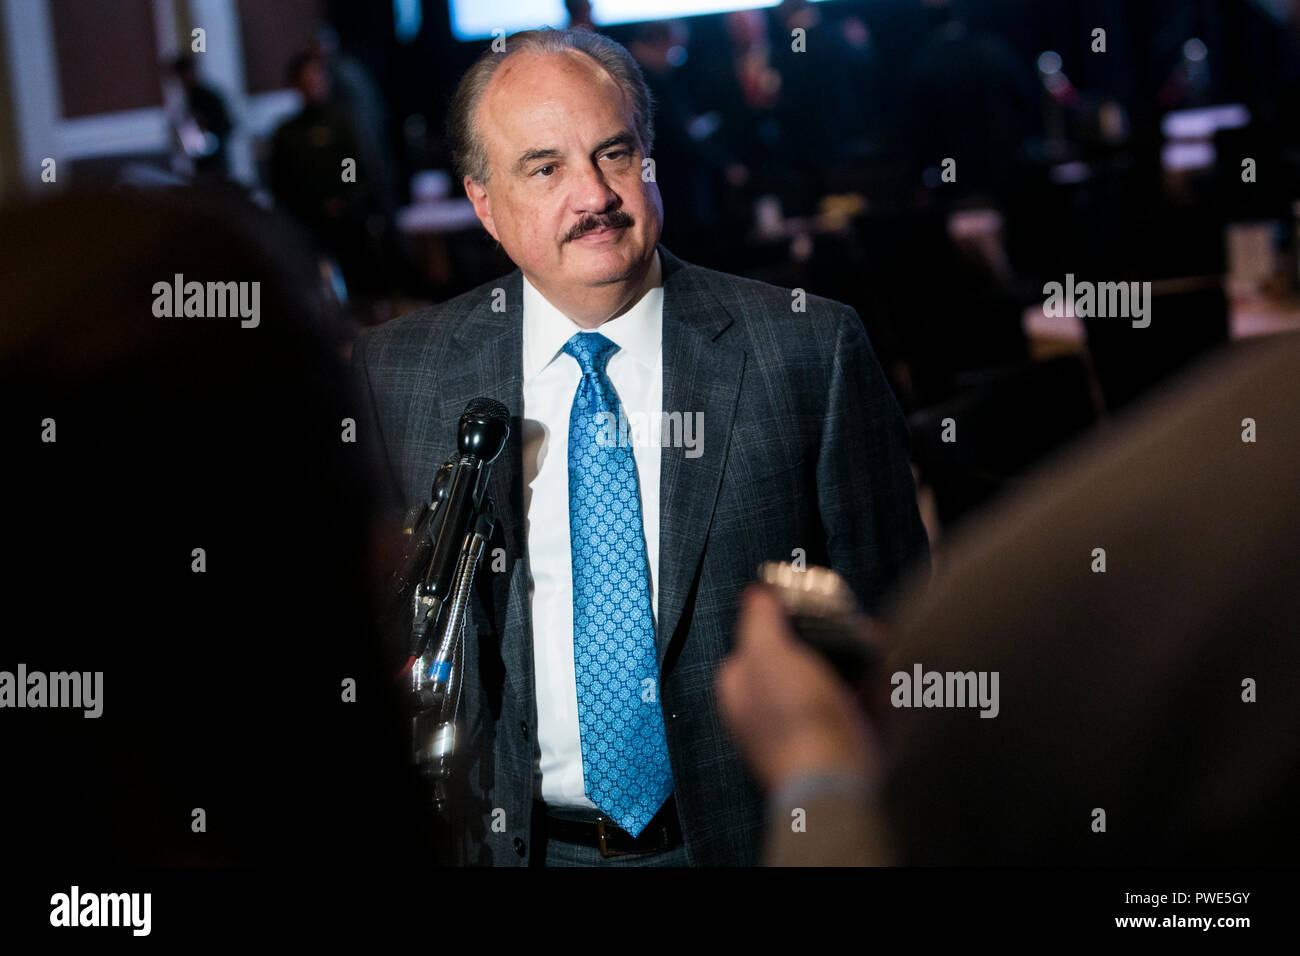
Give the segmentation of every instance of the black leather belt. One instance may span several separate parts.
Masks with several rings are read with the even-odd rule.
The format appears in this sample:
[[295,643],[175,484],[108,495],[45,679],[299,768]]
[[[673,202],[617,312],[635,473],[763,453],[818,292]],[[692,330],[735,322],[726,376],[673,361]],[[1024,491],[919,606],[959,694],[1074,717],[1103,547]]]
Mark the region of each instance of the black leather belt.
[[587,821],[561,817],[549,812],[545,816],[546,835],[548,840],[557,840],[597,848],[604,858],[633,854],[655,853],[669,850],[681,845],[683,840],[674,797],[670,795],[663,806],[638,837],[632,836],[599,811],[591,811],[594,819]]

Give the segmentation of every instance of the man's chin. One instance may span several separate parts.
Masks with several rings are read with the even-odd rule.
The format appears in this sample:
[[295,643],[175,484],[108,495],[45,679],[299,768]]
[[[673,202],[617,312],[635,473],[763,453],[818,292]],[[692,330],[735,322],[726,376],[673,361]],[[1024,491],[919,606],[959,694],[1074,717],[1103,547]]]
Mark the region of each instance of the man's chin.
[[620,243],[618,247],[603,246],[574,250],[577,254],[575,258],[576,273],[587,283],[597,285],[621,282],[632,276],[643,263],[643,257],[636,256]]

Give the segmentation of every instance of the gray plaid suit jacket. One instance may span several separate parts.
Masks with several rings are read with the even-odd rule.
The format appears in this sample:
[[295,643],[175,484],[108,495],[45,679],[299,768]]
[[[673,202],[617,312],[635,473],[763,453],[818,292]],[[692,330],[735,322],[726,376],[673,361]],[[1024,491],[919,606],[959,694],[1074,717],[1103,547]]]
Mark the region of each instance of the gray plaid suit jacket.
[[[703,413],[703,453],[666,446],[662,454],[658,640],[660,690],[680,820],[690,860],[696,865],[756,865],[760,859],[764,817],[762,796],[720,723],[714,687],[715,670],[730,648],[739,596],[763,560],[790,560],[799,548],[809,562],[830,566],[843,575],[868,609],[876,609],[904,568],[927,559],[927,541],[916,507],[905,422],[853,308],[812,295],[796,313],[791,291],[684,263],[662,247],[664,412]],[[454,448],[454,428],[468,401],[484,395],[504,403],[513,414],[510,439],[490,478],[499,519],[490,549],[504,548],[504,571],[493,570],[487,556],[479,570],[465,649],[465,683],[457,747],[463,763],[452,818],[456,841],[449,863],[520,866],[529,862],[533,799],[539,792],[529,574],[522,497],[522,278],[519,270],[442,304],[401,317],[365,333],[354,346],[353,365],[363,406],[357,422],[375,443],[384,477],[402,510],[429,496],[433,474]]]

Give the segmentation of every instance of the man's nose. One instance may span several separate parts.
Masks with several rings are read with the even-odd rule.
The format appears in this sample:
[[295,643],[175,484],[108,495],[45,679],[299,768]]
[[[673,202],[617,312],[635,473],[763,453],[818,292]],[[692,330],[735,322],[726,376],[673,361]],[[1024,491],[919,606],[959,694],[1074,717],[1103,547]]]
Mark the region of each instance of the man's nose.
[[573,200],[576,212],[599,214],[619,204],[619,196],[610,186],[602,171],[595,162],[582,167],[576,182]]

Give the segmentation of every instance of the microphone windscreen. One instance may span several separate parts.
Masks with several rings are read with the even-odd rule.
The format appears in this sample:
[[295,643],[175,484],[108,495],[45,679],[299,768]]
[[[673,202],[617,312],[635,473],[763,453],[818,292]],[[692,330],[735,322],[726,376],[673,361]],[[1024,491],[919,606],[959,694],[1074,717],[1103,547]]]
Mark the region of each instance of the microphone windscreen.
[[482,397],[471,400],[466,406],[464,415],[501,423],[508,424],[510,419],[509,409],[502,403],[493,399]]

